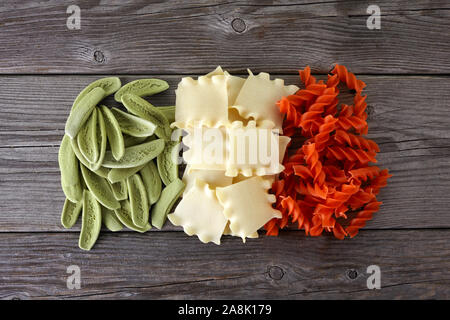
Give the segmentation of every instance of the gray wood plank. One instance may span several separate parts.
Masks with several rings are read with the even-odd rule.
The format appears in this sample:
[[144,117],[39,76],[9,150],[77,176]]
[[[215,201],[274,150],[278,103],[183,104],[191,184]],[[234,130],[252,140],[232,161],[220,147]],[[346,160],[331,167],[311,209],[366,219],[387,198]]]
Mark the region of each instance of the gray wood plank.
[[81,7],[81,30],[67,30],[66,21],[69,16],[65,11],[72,1],[55,1],[37,2],[29,0],[19,2],[10,0],[0,3],[0,73],[152,73],[180,73],[203,72],[220,64],[234,71],[243,71],[248,67],[272,72],[295,73],[297,69],[309,63],[315,72],[326,73],[335,62],[345,64],[355,73],[424,73],[441,74],[450,72],[448,53],[450,49],[449,1],[396,1],[381,0],[375,3],[381,7],[381,30],[370,30],[366,27],[367,9],[374,2],[349,0],[329,1],[243,1],[198,1],[194,2],[178,1],[151,2],[145,1],[121,1],[96,3],[86,0],[76,2]]
[[[103,234],[93,250],[87,253],[77,248],[77,235],[73,233],[34,233],[0,234],[0,271],[1,275],[0,298],[7,299],[53,298],[110,299],[171,299],[175,298],[196,299],[228,298],[245,299],[409,299],[422,299],[427,298],[446,299],[450,298],[450,230],[423,230],[419,231],[363,231],[359,237],[348,241],[341,241],[327,237],[315,238],[305,238],[298,232],[284,232],[278,237],[265,237],[248,241],[244,246],[239,239],[225,238],[221,246],[201,244],[197,239],[178,232],[164,232],[141,235],[132,233]],[[81,290],[68,290],[66,284],[68,275],[66,271],[69,265],[79,265],[81,272]],[[379,265],[381,272],[381,290],[367,290],[367,267],[371,265]]]
[[[449,207],[450,167],[448,160],[450,153],[449,141],[450,131],[448,124],[450,120],[449,95],[448,88],[450,79],[446,77],[419,77],[368,76],[361,78],[368,83],[367,91],[370,113],[370,137],[379,143],[382,151],[378,157],[379,165],[390,169],[394,176],[378,198],[385,203],[367,227],[373,229],[402,228],[450,228],[450,215],[448,210],[435,210]],[[0,76],[0,211],[0,231],[63,231],[58,219],[64,198],[60,186],[57,159],[58,146],[63,133],[64,124],[73,99],[80,90],[97,76]],[[167,92],[148,99],[157,105],[174,104],[173,90],[180,76],[165,76],[172,86]],[[288,83],[296,83],[296,76],[283,76]],[[27,83],[29,88],[18,97],[16,92]],[[124,82],[138,77],[124,76]],[[173,228],[168,224],[169,231]]]

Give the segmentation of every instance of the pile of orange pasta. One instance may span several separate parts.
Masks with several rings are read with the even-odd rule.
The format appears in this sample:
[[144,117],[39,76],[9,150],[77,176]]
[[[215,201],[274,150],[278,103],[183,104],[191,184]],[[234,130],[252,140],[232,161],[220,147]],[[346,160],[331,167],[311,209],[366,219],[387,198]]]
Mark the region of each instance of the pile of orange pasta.
[[[354,237],[379,208],[380,204],[376,197],[382,187],[386,186],[387,179],[391,176],[386,169],[382,170],[378,167],[368,165],[376,162],[376,155],[380,148],[375,142],[364,137],[368,133],[366,96],[361,94],[366,84],[359,80],[343,66],[337,64],[326,81],[318,81],[311,75],[309,66],[300,72],[300,77],[305,87],[294,94],[283,98],[278,103],[279,111],[285,115],[283,126],[284,134],[291,137],[298,135],[306,139],[302,145],[294,154],[286,155],[283,164],[285,168],[278,179],[273,183],[272,190],[276,197],[275,207],[283,214],[281,219],[273,218],[265,226],[268,235],[275,235],[290,222],[296,223],[299,229],[304,229],[306,235],[319,236],[325,231],[333,233],[336,238],[342,239],[347,236]],[[353,105],[348,105],[339,103],[339,83],[354,91]]]

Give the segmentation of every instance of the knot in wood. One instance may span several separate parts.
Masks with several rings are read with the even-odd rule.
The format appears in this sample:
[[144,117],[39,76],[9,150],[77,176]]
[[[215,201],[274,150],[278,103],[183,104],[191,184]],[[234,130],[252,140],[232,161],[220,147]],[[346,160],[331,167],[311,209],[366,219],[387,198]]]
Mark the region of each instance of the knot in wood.
[[234,18],[231,24],[231,25],[234,31],[238,33],[241,33],[245,31],[246,29],[246,25],[243,19],[239,18]]
[[347,271],[347,275],[349,279],[353,280],[357,278],[358,274],[358,272],[356,270],[352,269],[351,269]]
[[94,60],[98,63],[103,63],[105,61],[105,57],[102,51],[98,50],[97,50],[95,51],[94,52]]
[[283,269],[277,266],[270,266],[268,271],[269,275],[270,278],[276,280],[280,280],[283,278],[284,274],[284,273]]

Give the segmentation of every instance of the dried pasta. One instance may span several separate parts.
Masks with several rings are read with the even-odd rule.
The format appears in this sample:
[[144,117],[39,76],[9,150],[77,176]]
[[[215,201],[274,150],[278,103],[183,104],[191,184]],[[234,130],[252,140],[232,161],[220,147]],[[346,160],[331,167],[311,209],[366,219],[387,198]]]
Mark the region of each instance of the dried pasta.
[[197,235],[202,242],[213,242],[219,245],[221,235],[239,236],[245,242],[247,238],[258,238],[258,229],[274,217],[281,217],[281,213],[271,205],[275,202],[275,196],[268,193],[269,188],[275,180],[275,175],[284,169],[282,164],[290,137],[279,135],[283,115],[279,112],[276,102],[283,96],[293,94],[299,89],[295,86],[285,86],[282,79],[270,80],[269,74],[264,73],[254,76],[251,72],[247,79],[231,75],[220,67],[195,80],[191,78],[183,78],[176,91],[175,127],[182,128],[187,134],[181,139],[187,149],[182,154],[187,165],[183,178],[186,185],[182,200],[173,214],[167,215],[173,224],[182,226],[188,235]]
[[284,96],[295,93],[299,88],[293,85],[287,86],[284,85],[284,81],[281,79],[270,80],[270,75],[267,73],[261,73],[255,76],[249,70],[250,74],[244,83],[232,107],[238,110],[240,115],[245,118],[251,118],[258,122],[264,120],[272,122],[275,128],[282,130],[283,115],[274,107],[277,101],[279,100]]
[[[361,95],[366,84],[343,66],[336,65],[326,81],[318,81],[312,76],[309,66],[299,72],[300,78],[306,88],[284,98],[278,102],[280,112],[286,116],[283,124],[284,134],[291,136],[299,130],[306,139],[303,145],[283,161],[284,170],[272,185],[272,191],[276,196],[275,208],[282,212],[282,219],[273,219],[265,225],[268,235],[275,235],[290,222],[297,223],[299,229],[304,229],[307,235],[318,236],[325,232],[330,232],[340,240],[347,236],[354,237],[379,208],[380,204],[376,198],[381,188],[387,186],[387,179],[391,176],[387,170],[368,164],[376,162],[376,153],[380,151],[378,145],[364,136],[368,133],[366,96]],[[343,83],[348,88],[355,91],[353,105],[339,105],[339,83]]]
[[228,103],[227,80],[224,75],[214,75],[210,77],[202,76],[195,80],[187,76],[181,80],[176,91],[176,103],[175,122],[171,125],[172,127],[185,128],[193,127],[195,125],[205,125],[209,127],[219,127],[228,124]]
[[240,237],[245,241],[245,238],[252,235],[267,222],[273,218],[281,218],[280,212],[271,207],[275,200],[275,196],[267,192],[271,185],[269,181],[257,176],[251,178],[229,186],[215,189],[217,196],[224,209],[224,215],[230,222],[229,226],[232,233]]
[[200,180],[196,179],[194,184],[184,196],[173,213],[168,215],[168,219],[176,226],[182,226],[186,234],[191,236],[195,234],[203,243],[212,242],[219,245],[220,240],[228,221],[224,215],[222,206],[217,199],[215,191],[210,188],[208,184]]
[[280,149],[279,136],[271,129],[272,125],[265,127],[262,125],[257,127],[255,121],[251,120],[245,127],[243,123],[238,121],[234,122],[228,130],[228,156],[225,175],[234,177],[241,173],[247,177],[255,175],[261,176],[280,173],[284,168],[280,163]]

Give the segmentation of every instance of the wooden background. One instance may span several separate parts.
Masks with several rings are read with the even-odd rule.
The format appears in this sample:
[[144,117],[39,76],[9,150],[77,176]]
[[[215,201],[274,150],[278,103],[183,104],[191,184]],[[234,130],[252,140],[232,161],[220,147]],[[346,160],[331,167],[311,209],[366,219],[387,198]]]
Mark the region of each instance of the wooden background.
[[[328,1],[150,1],[24,1],[2,0],[0,9],[0,299],[55,298],[136,298],[140,299],[179,298],[349,299],[358,298],[380,299],[450,298],[450,21],[450,3],[446,1],[362,1],[350,0]],[[244,244],[239,239],[225,237],[222,245],[204,244],[168,224],[162,231],[153,230],[143,235],[132,232],[103,232],[92,252],[82,252],[77,245],[80,224],[67,232],[59,223],[64,197],[60,187],[57,152],[72,101],[84,86],[103,75],[119,75],[124,82],[143,77],[159,77],[169,81],[171,89],[150,101],[158,105],[174,104],[173,91],[181,76],[205,73],[220,65],[233,73],[244,74],[247,66],[255,72],[269,72],[298,85],[297,69],[309,64],[315,74],[325,75],[334,63],[342,63],[367,83],[370,135],[380,146],[379,165],[390,169],[394,176],[378,198],[385,204],[356,238],[339,241],[330,237],[306,238],[301,231],[283,231],[278,238],[261,236]],[[366,26],[368,4],[379,4],[382,13],[380,30],[369,30]],[[81,30],[68,30],[66,8],[75,3],[81,8]],[[67,269],[71,264],[81,267],[81,290],[70,290],[66,287]],[[368,265],[381,267],[381,290],[368,290],[366,284]]]

